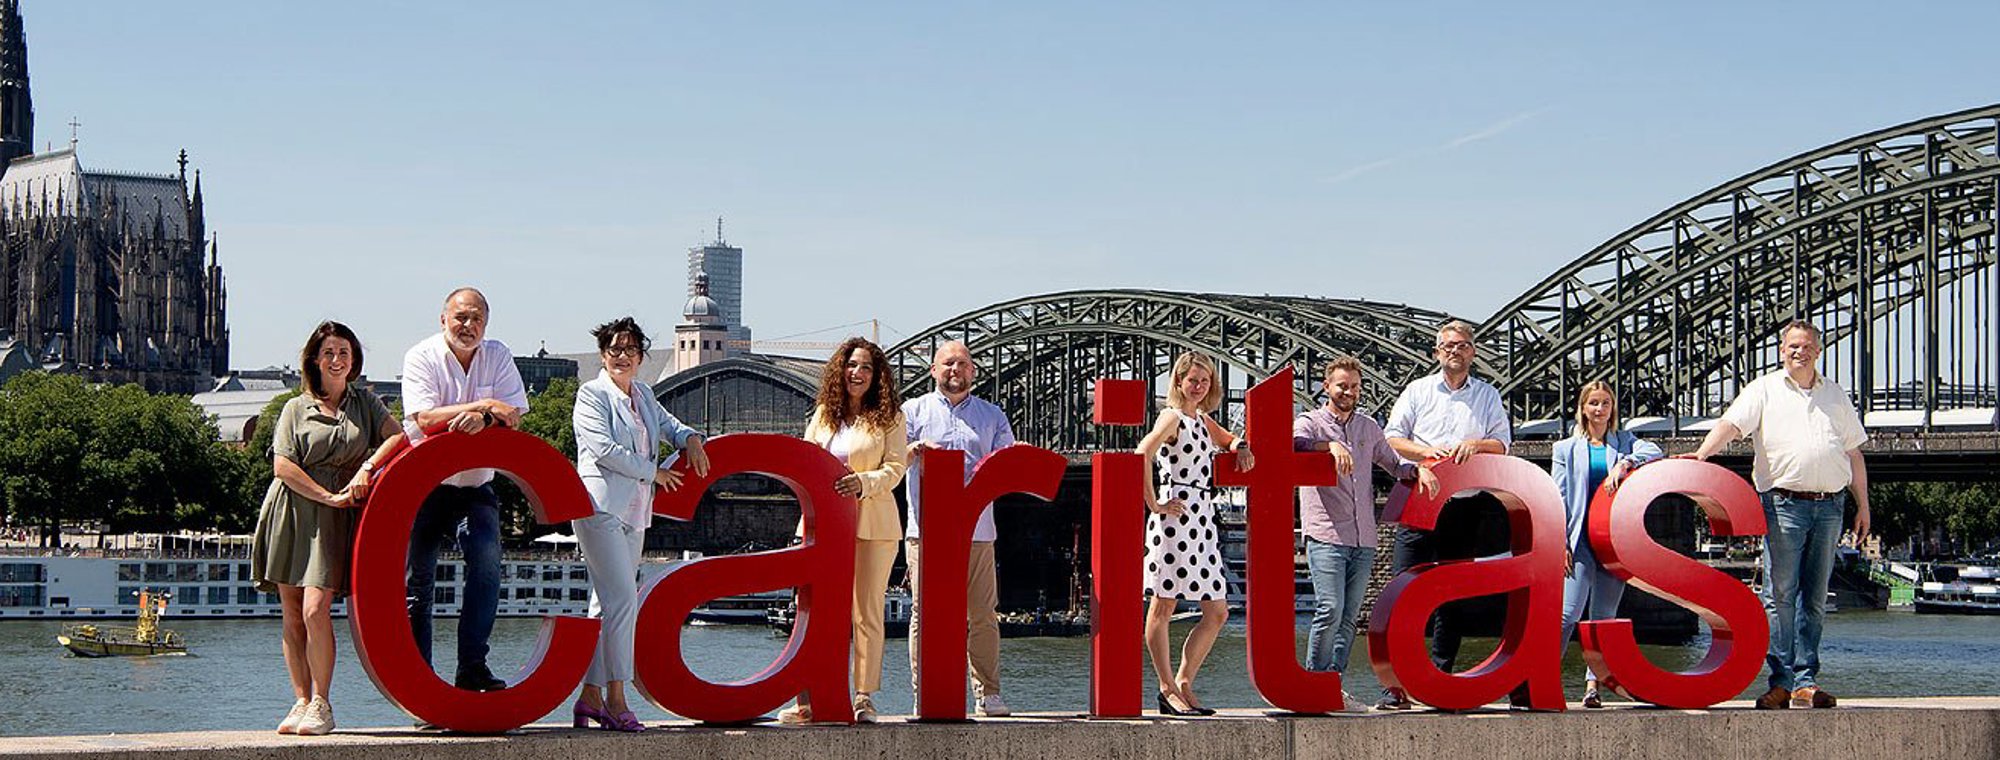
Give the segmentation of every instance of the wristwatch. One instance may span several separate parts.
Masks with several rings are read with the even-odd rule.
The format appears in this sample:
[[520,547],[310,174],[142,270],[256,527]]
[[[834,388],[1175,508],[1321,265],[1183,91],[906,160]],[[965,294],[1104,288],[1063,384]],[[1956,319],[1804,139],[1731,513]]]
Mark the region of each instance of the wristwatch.
[[365,460],[360,466],[359,471],[367,473],[372,473],[376,466],[374,462]]

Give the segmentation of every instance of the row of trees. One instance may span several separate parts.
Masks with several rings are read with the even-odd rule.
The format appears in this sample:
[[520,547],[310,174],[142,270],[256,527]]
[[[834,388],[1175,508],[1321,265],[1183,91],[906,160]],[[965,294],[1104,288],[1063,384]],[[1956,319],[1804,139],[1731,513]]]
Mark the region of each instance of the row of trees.
[[[187,397],[149,394],[136,385],[93,385],[74,375],[27,372],[12,378],[0,391],[0,513],[7,525],[36,528],[43,546],[61,547],[65,527],[100,526],[111,533],[193,530],[244,534],[254,528],[258,511],[272,480],[271,441],[276,416],[298,390],[274,398],[263,410],[248,446],[221,443],[214,420]],[[533,399],[522,426],[573,457],[575,448],[570,422],[577,382],[559,379]],[[517,532],[530,528],[525,510],[509,510]],[[503,495],[520,504],[519,493],[503,485]]]

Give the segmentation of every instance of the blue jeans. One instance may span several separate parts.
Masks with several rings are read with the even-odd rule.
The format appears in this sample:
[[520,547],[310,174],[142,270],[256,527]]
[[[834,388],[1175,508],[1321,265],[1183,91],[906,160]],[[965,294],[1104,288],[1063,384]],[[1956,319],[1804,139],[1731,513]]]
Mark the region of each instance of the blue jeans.
[[438,555],[447,540],[455,540],[465,560],[457,644],[459,669],[485,664],[489,640],[497,612],[501,567],[500,534],[497,499],[490,484],[473,487],[439,486],[426,497],[414,521],[406,567],[407,605],[417,646],[427,664],[432,661],[432,610],[435,597],[435,571]]
[[1308,538],[1306,542],[1307,561],[1316,602],[1309,626],[1307,653],[1307,670],[1342,673],[1347,665],[1358,618],[1366,592],[1376,552],[1372,547],[1342,546]]
[[1827,500],[1796,499],[1773,492],[1764,492],[1761,497],[1768,528],[1761,562],[1764,579],[1761,597],[1769,619],[1771,634],[1767,658],[1770,686],[1794,689],[1816,686],[1825,602],[1847,497],[1844,491]]
[[[1572,554],[1569,574],[1564,583],[1562,640],[1565,652],[1580,619],[1605,620],[1616,618],[1626,584],[1614,576],[1597,561],[1586,537],[1579,540],[1579,545]],[[1588,681],[1598,679],[1586,661],[1585,671]],[[1589,618],[1582,617],[1587,609]]]

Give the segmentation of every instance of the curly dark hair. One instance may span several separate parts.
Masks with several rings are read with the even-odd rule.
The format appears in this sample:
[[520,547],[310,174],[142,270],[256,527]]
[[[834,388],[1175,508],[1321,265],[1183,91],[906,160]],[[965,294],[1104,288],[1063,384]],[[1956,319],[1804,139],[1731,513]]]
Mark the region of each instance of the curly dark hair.
[[[872,341],[859,337],[850,337],[835,350],[823,369],[817,403],[826,424],[835,429],[858,421],[877,430],[885,430],[896,423],[901,403],[891,368],[882,349]],[[870,356],[873,373],[870,389],[863,395],[860,409],[849,409],[845,382],[845,367],[851,353],[858,350],[867,350]]]
[[336,321],[329,320],[321,323],[315,328],[301,352],[300,360],[302,377],[306,393],[315,398],[326,398],[325,390],[322,386],[323,381],[316,359],[327,338],[341,338],[349,343],[352,351],[352,359],[348,377],[349,381],[362,377],[363,363],[363,348],[355,334],[349,327]]
[[619,334],[629,334],[639,347],[642,356],[650,351],[651,343],[643,330],[632,316],[625,316],[597,326],[591,330],[591,334],[596,340],[600,353],[610,348]]

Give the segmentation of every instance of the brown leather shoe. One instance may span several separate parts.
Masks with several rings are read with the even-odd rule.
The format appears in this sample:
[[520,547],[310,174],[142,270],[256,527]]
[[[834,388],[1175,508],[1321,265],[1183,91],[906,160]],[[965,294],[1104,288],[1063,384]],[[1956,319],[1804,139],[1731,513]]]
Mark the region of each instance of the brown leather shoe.
[[1792,692],[1782,687],[1773,686],[1762,695],[1757,698],[1755,702],[1756,709],[1770,710],[1775,709],[1785,709],[1791,706],[1790,703]]
[[1816,708],[1822,709],[1835,707],[1838,701],[1832,694],[1816,687],[1806,687],[1790,692],[1790,706],[1801,708]]

